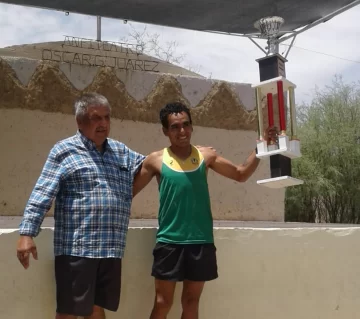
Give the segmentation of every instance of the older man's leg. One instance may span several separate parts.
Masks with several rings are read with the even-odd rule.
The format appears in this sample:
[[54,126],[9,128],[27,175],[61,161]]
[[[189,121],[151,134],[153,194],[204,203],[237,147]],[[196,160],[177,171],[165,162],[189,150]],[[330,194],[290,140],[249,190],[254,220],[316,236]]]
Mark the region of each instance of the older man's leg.
[[121,287],[121,278],[122,262],[120,258],[105,258],[100,260],[99,265],[97,270],[95,291],[94,308],[93,314],[88,319],[101,319],[105,318],[104,309],[114,312],[116,312],[118,309],[120,301]]
[[74,319],[81,317],[91,316],[93,312],[97,272],[99,260],[90,258],[84,258],[80,257],[63,255],[63,256],[55,256],[55,269],[56,287],[57,311],[56,319]]

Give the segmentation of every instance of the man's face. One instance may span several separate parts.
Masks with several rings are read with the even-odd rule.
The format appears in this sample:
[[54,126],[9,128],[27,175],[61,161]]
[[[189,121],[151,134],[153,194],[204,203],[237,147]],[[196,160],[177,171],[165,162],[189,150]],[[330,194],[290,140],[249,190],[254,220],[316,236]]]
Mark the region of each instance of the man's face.
[[164,134],[169,138],[172,145],[179,147],[184,147],[189,146],[193,129],[188,116],[185,112],[174,114],[170,114],[168,117],[168,122],[169,124],[168,129],[163,128]]
[[88,108],[86,113],[83,118],[77,121],[79,128],[83,135],[95,143],[96,146],[101,146],[104,142],[108,136],[110,131],[110,109],[106,107],[102,106],[98,106],[94,105],[89,107]]

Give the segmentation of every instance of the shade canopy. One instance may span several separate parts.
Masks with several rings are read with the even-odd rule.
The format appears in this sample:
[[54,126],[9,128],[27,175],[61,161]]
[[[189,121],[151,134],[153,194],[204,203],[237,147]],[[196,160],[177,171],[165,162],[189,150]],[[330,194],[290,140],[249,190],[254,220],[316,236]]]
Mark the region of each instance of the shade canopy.
[[357,1],[345,0],[250,0],[148,0],[28,0],[0,0],[0,2],[58,10],[117,19],[126,19],[139,22],[172,27],[203,31],[210,31],[249,34],[257,32],[253,25],[256,20],[268,16],[280,16],[286,20],[281,30],[291,31],[307,25]]

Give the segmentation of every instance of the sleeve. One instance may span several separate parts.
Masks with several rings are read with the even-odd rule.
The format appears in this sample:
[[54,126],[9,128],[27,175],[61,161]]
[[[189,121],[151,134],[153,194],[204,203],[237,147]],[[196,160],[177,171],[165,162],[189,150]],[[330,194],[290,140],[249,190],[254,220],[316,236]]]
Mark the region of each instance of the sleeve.
[[58,153],[55,146],[50,152],[39,178],[32,192],[25,208],[23,218],[20,224],[19,229],[20,235],[25,235],[35,237],[39,234],[41,225],[46,214],[50,209],[53,201],[59,190],[63,172],[63,168],[56,155]]
[[146,156],[143,155],[132,150],[129,150],[130,161],[131,171],[133,177],[133,179],[140,169],[142,164],[146,157]]

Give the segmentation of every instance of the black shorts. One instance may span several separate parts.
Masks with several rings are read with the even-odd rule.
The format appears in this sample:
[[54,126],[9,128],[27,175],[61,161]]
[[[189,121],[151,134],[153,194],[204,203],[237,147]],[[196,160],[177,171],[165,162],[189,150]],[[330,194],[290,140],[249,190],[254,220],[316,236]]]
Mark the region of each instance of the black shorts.
[[154,260],[152,270],[152,276],[159,280],[180,281],[188,280],[191,281],[209,281],[218,278],[216,251],[215,244],[177,244],[157,243],[153,251]]
[[57,308],[56,312],[62,314],[68,314],[76,316],[91,316],[94,304],[110,311],[117,311],[120,299],[121,281],[121,259],[114,258],[96,259],[62,255],[55,257],[55,270],[56,288]]

